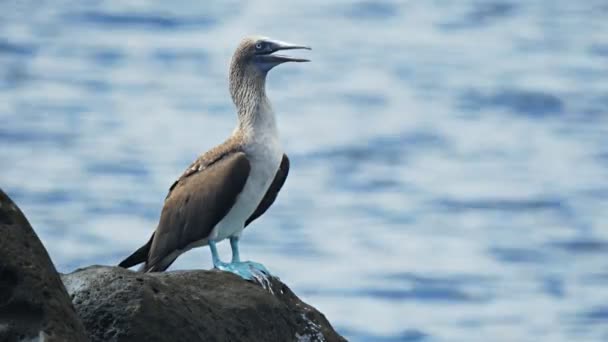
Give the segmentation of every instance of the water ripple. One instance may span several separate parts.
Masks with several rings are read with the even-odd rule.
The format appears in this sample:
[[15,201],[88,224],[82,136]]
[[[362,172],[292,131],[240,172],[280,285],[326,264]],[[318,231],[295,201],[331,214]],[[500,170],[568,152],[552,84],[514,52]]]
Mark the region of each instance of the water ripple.
[[608,306],[598,306],[582,313],[581,314],[581,318],[589,323],[604,324],[608,323]]
[[558,96],[541,91],[516,89],[505,89],[492,94],[484,94],[480,92],[470,91],[464,94],[461,98],[461,104],[466,108],[472,110],[481,110],[487,108],[502,108],[507,109],[516,114],[539,118],[558,115],[563,113],[564,105],[562,101]]
[[472,6],[460,19],[446,22],[440,24],[439,27],[447,31],[462,29],[473,29],[499,23],[503,19],[511,17],[517,14],[518,7],[514,2],[498,1],[484,1],[482,2],[473,2]]
[[171,30],[187,28],[210,28],[218,22],[214,18],[202,17],[191,18],[175,17],[167,15],[135,13],[114,13],[94,11],[87,11],[79,13],[72,13],[66,17],[68,20],[105,27],[120,28],[143,29]]
[[34,56],[37,51],[37,46],[30,44],[18,43],[0,40],[0,55],[13,55],[21,58]]
[[480,199],[442,199],[434,201],[434,205],[445,210],[456,212],[469,211],[473,210],[488,211],[527,212],[528,211],[549,210],[566,211],[567,207],[562,200],[554,198],[544,198],[503,199],[496,198]]
[[571,253],[581,254],[596,253],[604,253],[608,252],[608,241],[604,241],[597,239],[575,239],[575,240],[552,242],[551,245],[553,246]]
[[548,261],[549,259],[548,255],[536,249],[517,247],[493,247],[489,249],[489,253],[497,260],[501,262],[508,263],[542,263]]
[[361,1],[355,3],[345,10],[341,8],[340,12],[344,13],[348,18],[359,20],[379,20],[386,19],[398,15],[399,9],[398,7],[388,2]]

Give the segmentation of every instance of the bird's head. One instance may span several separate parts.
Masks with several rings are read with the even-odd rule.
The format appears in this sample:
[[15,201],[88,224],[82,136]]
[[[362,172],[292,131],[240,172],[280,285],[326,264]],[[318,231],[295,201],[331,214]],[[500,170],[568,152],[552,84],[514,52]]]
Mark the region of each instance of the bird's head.
[[268,71],[280,64],[287,62],[308,62],[308,59],[293,57],[274,53],[282,50],[305,49],[310,50],[311,48],[307,46],[288,43],[263,37],[253,36],[243,39],[237,48],[232,58],[229,77],[230,91],[233,101],[240,112],[247,113],[256,111],[260,103],[266,100],[265,91],[265,82]]
[[[258,36],[252,36],[243,39],[235,51],[232,62],[233,66],[253,72],[257,71],[264,74],[276,66],[286,62],[308,62],[309,60],[275,53],[282,50],[305,49],[310,50],[311,48],[307,46],[289,43]],[[256,70],[251,69],[256,68]]]

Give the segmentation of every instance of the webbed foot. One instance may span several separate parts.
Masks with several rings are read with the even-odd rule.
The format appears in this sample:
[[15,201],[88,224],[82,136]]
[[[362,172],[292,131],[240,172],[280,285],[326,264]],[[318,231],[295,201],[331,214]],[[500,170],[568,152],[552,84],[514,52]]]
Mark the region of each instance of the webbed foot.
[[238,237],[236,236],[230,239],[233,255],[233,259],[231,263],[225,263],[220,260],[215,241],[209,241],[209,245],[212,253],[213,264],[216,269],[233,273],[246,280],[257,282],[259,284],[264,288],[272,292],[270,278],[272,275],[263,264],[250,261],[245,261],[241,262],[240,260],[238,248]]
[[233,273],[247,280],[258,280],[259,283],[262,280],[267,281],[266,278],[271,276],[271,273],[267,270],[265,266],[259,263],[254,262],[250,261],[242,261],[244,262],[221,263],[214,265],[217,269]]

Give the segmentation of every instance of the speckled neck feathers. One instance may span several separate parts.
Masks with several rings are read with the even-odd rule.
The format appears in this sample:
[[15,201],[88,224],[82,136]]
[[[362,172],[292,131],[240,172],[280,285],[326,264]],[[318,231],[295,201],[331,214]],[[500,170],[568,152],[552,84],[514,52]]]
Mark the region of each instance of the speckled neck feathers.
[[233,101],[237,109],[238,117],[238,125],[237,129],[242,133],[263,130],[276,130],[274,116],[270,102],[266,95],[265,87],[266,79],[266,72],[261,71],[254,65],[247,63],[247,57],[241,54],[237,51],[233,57],[231,62],[229,74],[230,93]]

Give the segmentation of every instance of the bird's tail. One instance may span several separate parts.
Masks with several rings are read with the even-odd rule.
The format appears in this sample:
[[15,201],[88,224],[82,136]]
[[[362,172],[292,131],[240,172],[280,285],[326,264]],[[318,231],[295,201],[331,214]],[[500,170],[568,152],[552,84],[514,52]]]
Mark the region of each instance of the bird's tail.
[[141,267],[137,270],[140,272],[146,271],[149,252],[151,247],[154,236],[153,233],[148,242],[122,261],[117,266],[125,268],[129,268],[138,264],[143,263]]

